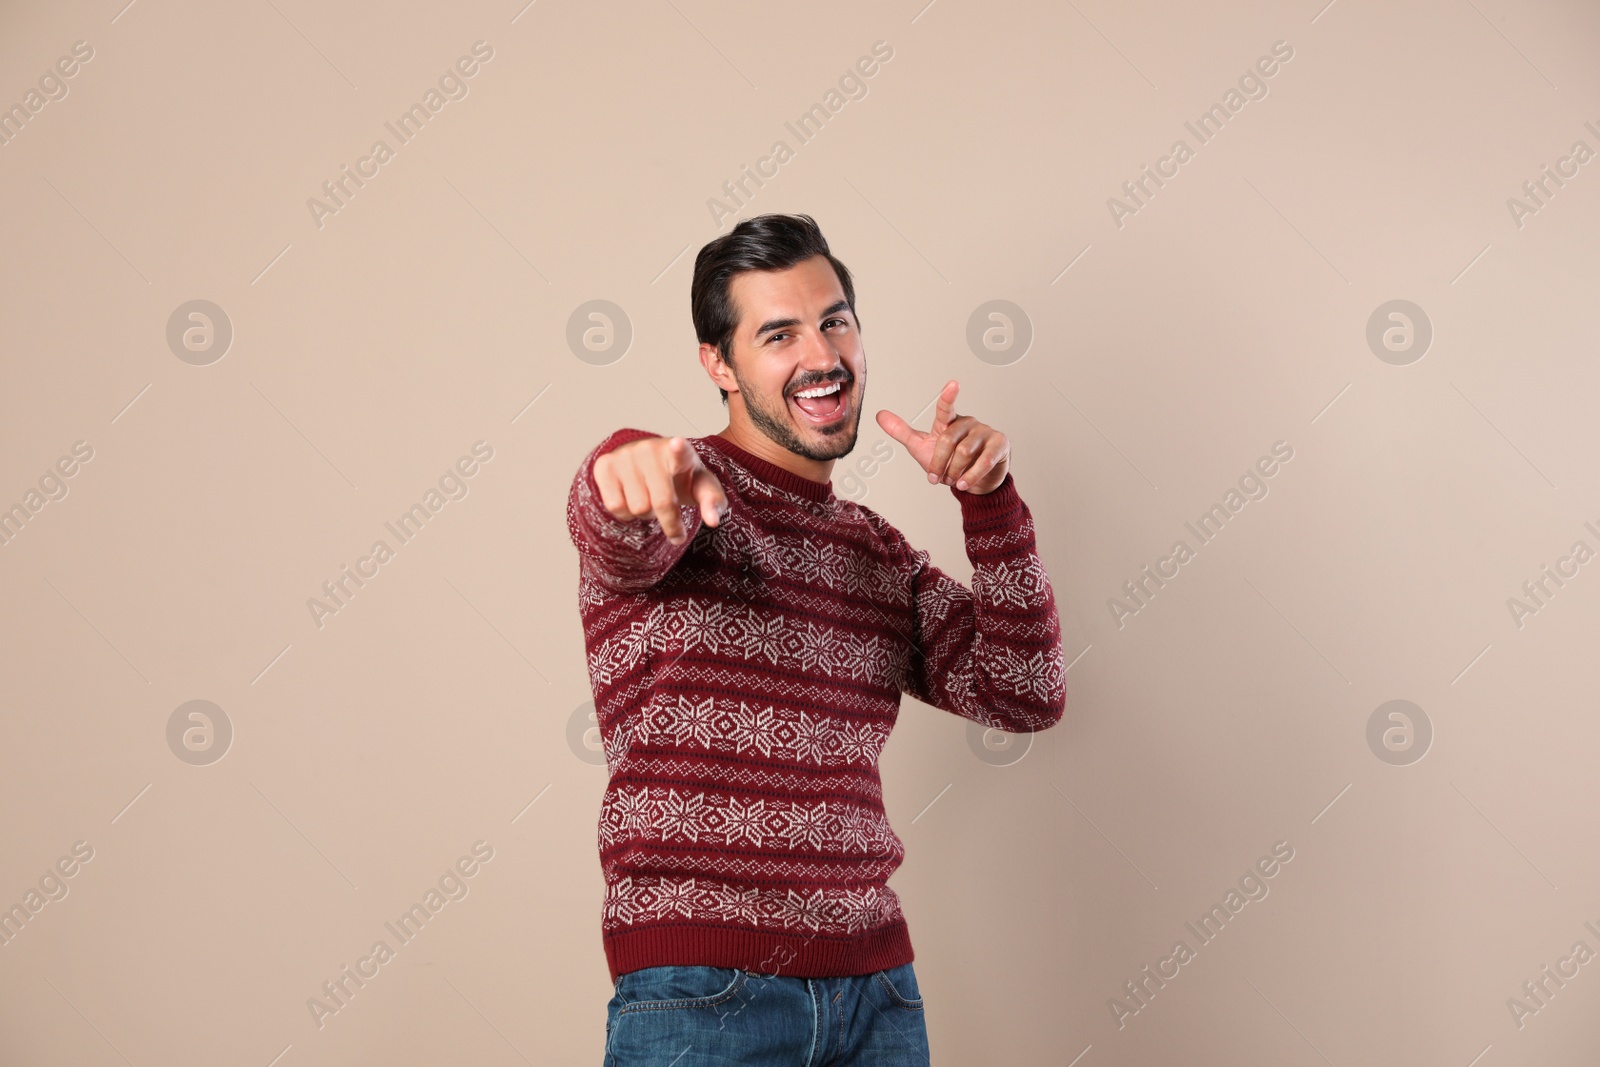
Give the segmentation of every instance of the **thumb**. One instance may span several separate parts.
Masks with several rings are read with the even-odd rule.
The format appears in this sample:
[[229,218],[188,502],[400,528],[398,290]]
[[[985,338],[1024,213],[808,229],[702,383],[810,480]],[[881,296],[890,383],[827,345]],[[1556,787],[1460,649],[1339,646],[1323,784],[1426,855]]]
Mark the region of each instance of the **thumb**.
[[668,472],[674,475],[681,475],[693,470],[698,460],[698,456],[689,445],[686,439],[680,436],[675,436],[667,439]]
[[903,418],[885,409],[878,412],[876,416],[876,420],[880,427],[892,438],[901,444],[910,447],[912,441],[920,432],[911,427]]
[[702,465],[694,474],[691,486],[691,494],[698,504],[703,521],[709,526],[719,526],[730,509],[725,492],[716,476]]

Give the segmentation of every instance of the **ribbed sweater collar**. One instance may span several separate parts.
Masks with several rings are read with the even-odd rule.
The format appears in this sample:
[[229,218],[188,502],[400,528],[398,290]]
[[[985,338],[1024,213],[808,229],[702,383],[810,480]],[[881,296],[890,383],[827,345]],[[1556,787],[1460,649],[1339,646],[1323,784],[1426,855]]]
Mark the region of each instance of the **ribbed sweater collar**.
[[746,450],[719,434],[712,434],[704,439],[720,451],[749,470],[761,480],[784,490],[817,502],[829,502],[835,498],[831,482],[817,482],[781,467]]

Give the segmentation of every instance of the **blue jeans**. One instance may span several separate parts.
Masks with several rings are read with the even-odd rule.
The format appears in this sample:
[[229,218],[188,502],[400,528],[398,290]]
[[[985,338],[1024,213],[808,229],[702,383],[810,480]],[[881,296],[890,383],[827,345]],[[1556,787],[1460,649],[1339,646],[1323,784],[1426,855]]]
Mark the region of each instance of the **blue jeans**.
[[605,1067],[726,1067],[730,1065],[777,1065],[801,1067],[930,1067],[923,1006],[911,963],[866,975],[819,978],[762,975],[741,969],[706,966],[654,966],[620,975],[607,1011]]

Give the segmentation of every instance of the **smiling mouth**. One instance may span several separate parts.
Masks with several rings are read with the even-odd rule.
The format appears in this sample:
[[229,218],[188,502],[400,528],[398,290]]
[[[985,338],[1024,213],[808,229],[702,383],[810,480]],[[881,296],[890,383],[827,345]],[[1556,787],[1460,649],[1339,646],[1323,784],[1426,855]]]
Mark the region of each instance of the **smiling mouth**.
[[[790,396],[790,401],[808,422],[818,425],[832,423],[841,417],[845,410],[845,389],[847,382],[829,382],[802,390]],[[821,391],[823,395],[815,395]],[[813,394],[808,396],[800,394]]]

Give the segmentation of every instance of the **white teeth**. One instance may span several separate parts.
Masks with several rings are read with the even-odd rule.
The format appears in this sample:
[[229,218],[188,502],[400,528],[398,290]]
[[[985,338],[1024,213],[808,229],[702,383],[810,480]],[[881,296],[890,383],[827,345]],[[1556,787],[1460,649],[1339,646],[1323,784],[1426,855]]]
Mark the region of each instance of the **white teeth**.
[[813,398],[832,394],[840,389],[840,383],[835,382],[825,386],[807,390],[794,394],[798,397]]

